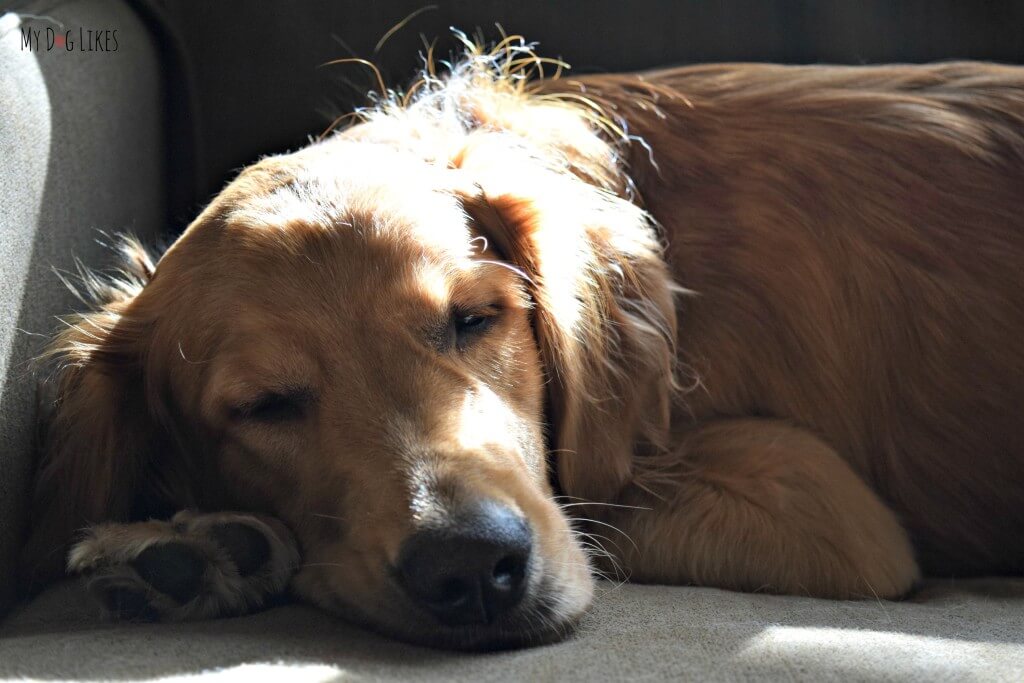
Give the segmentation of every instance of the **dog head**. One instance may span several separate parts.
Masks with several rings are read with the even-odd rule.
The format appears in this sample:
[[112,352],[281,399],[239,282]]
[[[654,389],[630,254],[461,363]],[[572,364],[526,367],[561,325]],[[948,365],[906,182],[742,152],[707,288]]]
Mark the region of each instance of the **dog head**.
[[58,548],[83,521],[124,520],[152,513],[152,506],[264,511],[283,519],[297,535],[304,555],[292,587],[316,604],[405,639],[453,647],[503,646],[554,639],[568,630],[592,600],[592,581],[584,543],[555,497],[548,457],[553,454],[560,486],[575,496],[607,501],[627,482],[636,449],[661,446],[667,426],[675,325],[669,280],[649,217],[627,199],[614,145],[594,126],[586,108],[536,97],[490,70],[471,65],[445,82],[431,83],[413,104],[383,106],[357,126],[293,154],[266,159],[243,171],[153,266],[136,246],[126,246],[135,279],[106,288],[99,310],[82,316],[53,346],[60,363],[58,400],[45,449],[26,564],[39,572],[62,563]]

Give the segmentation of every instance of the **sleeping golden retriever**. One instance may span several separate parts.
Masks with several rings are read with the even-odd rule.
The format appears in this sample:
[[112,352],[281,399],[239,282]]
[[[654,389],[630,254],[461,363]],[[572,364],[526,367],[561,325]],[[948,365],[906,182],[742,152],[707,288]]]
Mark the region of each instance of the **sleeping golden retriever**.
[[189,619],[254,610],[287,587],[302,599],[402,639],[464,649],[549,642],[568,633],[591,602],[595,575],[844,599],[901,597],[920,577],[1022,572],[1024,560],[1024,69],[977,63],[873,67],[710,65],[635,74],[528,80],[525,72],[544,61],[509,39],[490,53],[475,48],[444,77],[429,71],[407,94],[391,93],[354,125],[294,153],[266,158],[243,171],[156,262],[128,240],[122,277],[86,278],[98,307],[72,321],[52,346],[58,396],[45,440],[24,567],[25,582],[39,586],[65,572],[83,575],[110,611],[140,619]]

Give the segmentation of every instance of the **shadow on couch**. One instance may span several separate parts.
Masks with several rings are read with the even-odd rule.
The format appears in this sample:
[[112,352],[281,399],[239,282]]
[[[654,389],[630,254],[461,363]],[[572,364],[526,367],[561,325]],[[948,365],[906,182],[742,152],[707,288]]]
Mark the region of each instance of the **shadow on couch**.
[[449,653],[401,644],[349,625],[317,609],[296,605],[281,606],[249,617],[178,624],[114,624],[101,621],[79,582],[68,582],[47,592],[34,604],[15,613],[0,632],[0,658],[9,674],[47,680],[80,677],[111,679],[181,675],[258,663],[291,667],[286,676],[344,680],[344,676],[480,680],[500,674],[522,680],[635,676],[678,677],[737,676],[794,673],[810,679],[900,675],[984,678],[1024,665],[1024,580],[933,582],[906,602],[847,602],[736,593],[712,589],[603,584],[594,609],[574,636],[560,644],[526,650],[472,655]]

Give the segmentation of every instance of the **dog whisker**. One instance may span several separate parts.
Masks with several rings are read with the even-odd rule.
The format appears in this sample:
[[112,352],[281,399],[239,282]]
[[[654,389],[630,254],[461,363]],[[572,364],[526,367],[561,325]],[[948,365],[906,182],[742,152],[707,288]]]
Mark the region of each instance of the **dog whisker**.
[[573,503],[560,504],[560,507],[564,509],[582,506],[595,506],[615,508],[643,510],[651,511],[654,508],[643,506],[638,506],[600,502],[596,501],[585,501]]
[[348,522],[345,518],[335,515],[328,514],[322,513],[310,512],[310,516],[334,520],[341,522]]
[[627,539],[638,553],[640,552],[639,548],[631,536],[617,527],[609,523],[597,520],[586,518],[577,517],[578,520],[587,523],[597,524],[613,530],[620,534]]

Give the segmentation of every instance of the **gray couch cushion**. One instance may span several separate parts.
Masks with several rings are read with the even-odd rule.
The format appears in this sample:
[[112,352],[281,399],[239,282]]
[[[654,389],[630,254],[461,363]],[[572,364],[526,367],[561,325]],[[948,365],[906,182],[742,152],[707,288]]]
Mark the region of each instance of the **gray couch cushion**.
[[726,592],[713,589],[604,584],[594,608],[575,637],[554,646],[499,653],[467,655],[434,651],[400,644],[349,626],[310,607],[286,606],[248,617],[175,625],[119,625],[100,622],[76,582],[58,586],[12,616],[0,631],[0,679],[116,679],[187,678],[204,671],[221,670],[212,679],[234,680],[331,681],[370,679],[460,681],[515,680],[810,680],[1019,681],[1024,673],[1024,580],[993,580],[931,583],[916,598],[905,602],[842,602]]
[[[0,612],[12,600],[14,565],[23,525],[31,463],[30,450],[36,383],[27,360],[37,354],[45,340],[39,335],[55,329],[55,315],[71,312],[77,304],[50,269],[70,269],[74,256],[93,266],[107,261],[97,230],[130,231],[147,237],[164,224],[162,124],[158,58],[146,28],[124,3],[86,0],[75,2],[24,2],[17,8],[20,15],[44,15],[50,19],[23,19],[12,13],[0,15],[0,473]],[[76,32],[80,28],[117,30],[117,52],[46,50],[45,28]],[[21,23],[43,31],[43,51],[37,52],[22,48]]]

